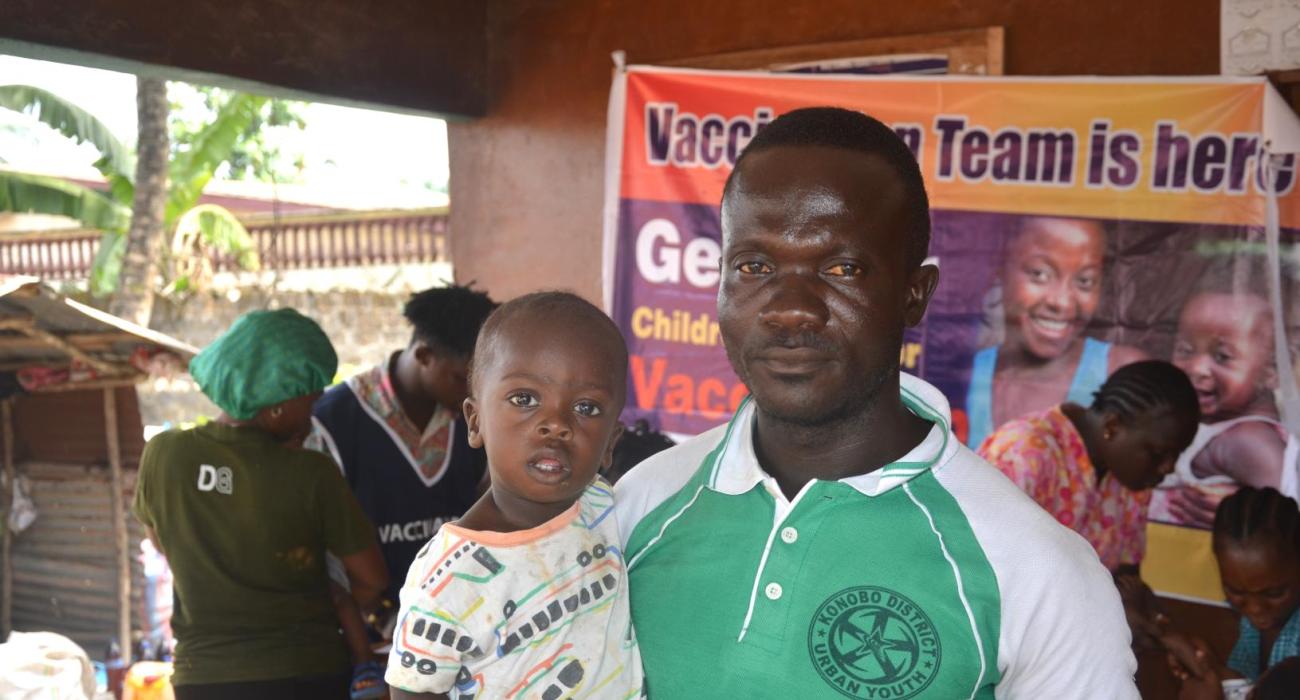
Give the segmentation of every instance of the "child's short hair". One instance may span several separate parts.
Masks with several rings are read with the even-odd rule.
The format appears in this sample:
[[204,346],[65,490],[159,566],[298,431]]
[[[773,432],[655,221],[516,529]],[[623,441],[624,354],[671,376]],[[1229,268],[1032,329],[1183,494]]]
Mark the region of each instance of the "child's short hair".
[[1261,255],[1242,254],[1212,260],[1199,277],[1187,299],[1204,294],[1235,295],[1253,295],[1265,300],[1269,298],[1267,284],[1269,272],[1266,258]]
[[1201,418],[1198,396],[1188,376],[1174,364],[1161,360],[1145,360],[1120,367],[1112,374],[1095,394],[1091,409],[1101,412],[1111,412],[1127,420],[1140,414],[1159,409],[1167,410],[1185,432],[1189,444]]
[[514,318],[521,315],[544,319],[553,324],[577,323],[590,324],[620,349],[618,362],[622,376],[626,376],[628,360],[625,341],[620,330],[610,317],[597,307],[576,294],[563,291],[544,291],[527,294],[511,300],[497,307],[483,324],[477,339],[478,354],[483,359],[470,361],[470,392],[474,393],[478,372],[488,364],[503,328]]
[[420,340],[437,349],[458,357],[468,357],[473,354],[477,337],[484,322],[498,305],[484,292],[472,289],[470,285],[464,286],[450,285],[445,287],[431,288],[412,294],[404,305],[403,314],[413,327],[413,341]]
[[1284,547],[1289,547],[1294,554],[1300,557],[1300,508],[1295,500],[1270,487],[1258,488],[1250,486],[1242,486],[1234,493],[1221,501],[1216,511],[1213,528],[1214,543],[1243,543],[1258,539],[1271,538]]
[[611,464],[602,474],[609,483],[614,484],[625,474],[638,464],[648,458],[675,445],[674,441],[662,433],[651,429],[645,419],[639,419],[623,433],[615,447]]

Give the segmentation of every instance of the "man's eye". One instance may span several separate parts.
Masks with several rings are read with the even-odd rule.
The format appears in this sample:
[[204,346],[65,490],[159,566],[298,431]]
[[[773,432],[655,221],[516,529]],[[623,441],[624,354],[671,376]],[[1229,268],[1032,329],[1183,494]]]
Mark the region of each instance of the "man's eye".
[[770,271],[770,267],[764,263],[755,261],[749,261],[738,264],[736,269],[740,272],[746,274],[762,274]]
[[861,266],[853,263],[838,263],[828,268],[827,273],[833,276],[851,277],[860,275],[863,272]]
[[579,401],[574,406],[574,410],[580,415],[588,417],[594,417],[602,414],[602,410],[598,404],[590,401]]
[[510,395],[506,398],[511,404],[520,407],[537,407],[538,403],[537,397],[529,393],[523,392],[519,392]]

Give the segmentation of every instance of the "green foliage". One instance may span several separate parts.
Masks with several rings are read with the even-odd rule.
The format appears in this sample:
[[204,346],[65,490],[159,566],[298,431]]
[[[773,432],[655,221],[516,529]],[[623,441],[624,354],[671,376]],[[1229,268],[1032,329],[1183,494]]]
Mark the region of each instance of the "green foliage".
[[266,97],[236,93],[222,106],[215,119],[194,134],[187,148],[174,154],[170,170],[171,189],[167,205],[165,220],[170,223],[196,204],[204,189],[217,170],[228,157],[240,139],[268,101]]
[[112,231],[125,231],[129,224],[131,213],[130,208],[97,191],[54,177],[0,170],[0,211],[62,215],[77,219],[90,228]]
[[74,104],[50,92],[36,87],[24,85],[1,85],[0,90],[0,107],[29,114],[78,143],[89,143],[97,149],[102,157],[95,165],[106,178],[115,175],[130,179],[134,168],[134,159],[131,153],[122,143],[98,118]]
[[[206,185],[222,165],[230,162],[233,174],[273,175],[279,151],[266,147],[261,136],[262,126],[305,126],[296,103],[211,88],[198,88],[212,114],[192,123],[171,119],[173,152],[169,170],[170,188],[164,222],[174,228],[173,245],[167,256],[176,278],[168,288],[182,291],[201,283],[212,274],[206,257],[212,252],[234,255],[242,268],[257,269],[260,263],[252,237],[231,212],[216,205],[196,205]],[[122,267],[134,193],[134,158],[122,144],[95,116],[47,91],[27,85],[0,86],[0,107],[31,114],[75,141],[94,145],[102,156],[95,164],[108,182],[108,194],[52,177],[0,171],[0,210],[63,215],[79,220],[86,227],[105,231],[91,273],[91,291],[98,296],[114,292]]]
[[[239,135],[226,159],[224,177],[234,180],[256,180],[266,182],[293,182],[298,180],[303,166],[302,154],[287,155],[278,147],[268,145],[265,139],[268,127],[305,128],[305,121],[300,113],[306,103],[276,99],[266,99],[264,108],[258,110]],[[206,86],[191,86],[192,90],[201,98],[202,110],[195,104],[182,105],[174,100],[170,121],[170,132],[173,138],[173,151],[178,154],[192,148],[194,143],[201,139],[204,128],[215,121],[231,102],[240,98],[242,93]]]

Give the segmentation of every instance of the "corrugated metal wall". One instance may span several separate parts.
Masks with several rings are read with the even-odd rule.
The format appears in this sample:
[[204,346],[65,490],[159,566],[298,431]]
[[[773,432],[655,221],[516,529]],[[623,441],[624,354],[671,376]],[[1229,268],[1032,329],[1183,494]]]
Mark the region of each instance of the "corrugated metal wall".
[[[39,513],[33,525],[14,539],[14,575],[13,628],[23,631],[51,630],[68,636],[82,646],[92,658],[103,658],[107,642],[117,634],[117,590],[118,576],[113,534],[110,478],[107,467],[21,462],[17,466]],[[143,529],[129,512],[136,472],[128,469],[123,473],[132,562],[132,629],[140,629],[141,597],[144,580],[139,555]]]

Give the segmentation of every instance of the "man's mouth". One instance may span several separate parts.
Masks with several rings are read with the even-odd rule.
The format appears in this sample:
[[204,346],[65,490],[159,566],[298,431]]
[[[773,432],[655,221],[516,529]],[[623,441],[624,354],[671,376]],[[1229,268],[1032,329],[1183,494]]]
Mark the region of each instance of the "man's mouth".
[[805,374],[816,370],[832,359],[831,355],[822,350],[806,346],[790,347],[778,346],[762,350],[754,358],[771,371],[778,374]]

